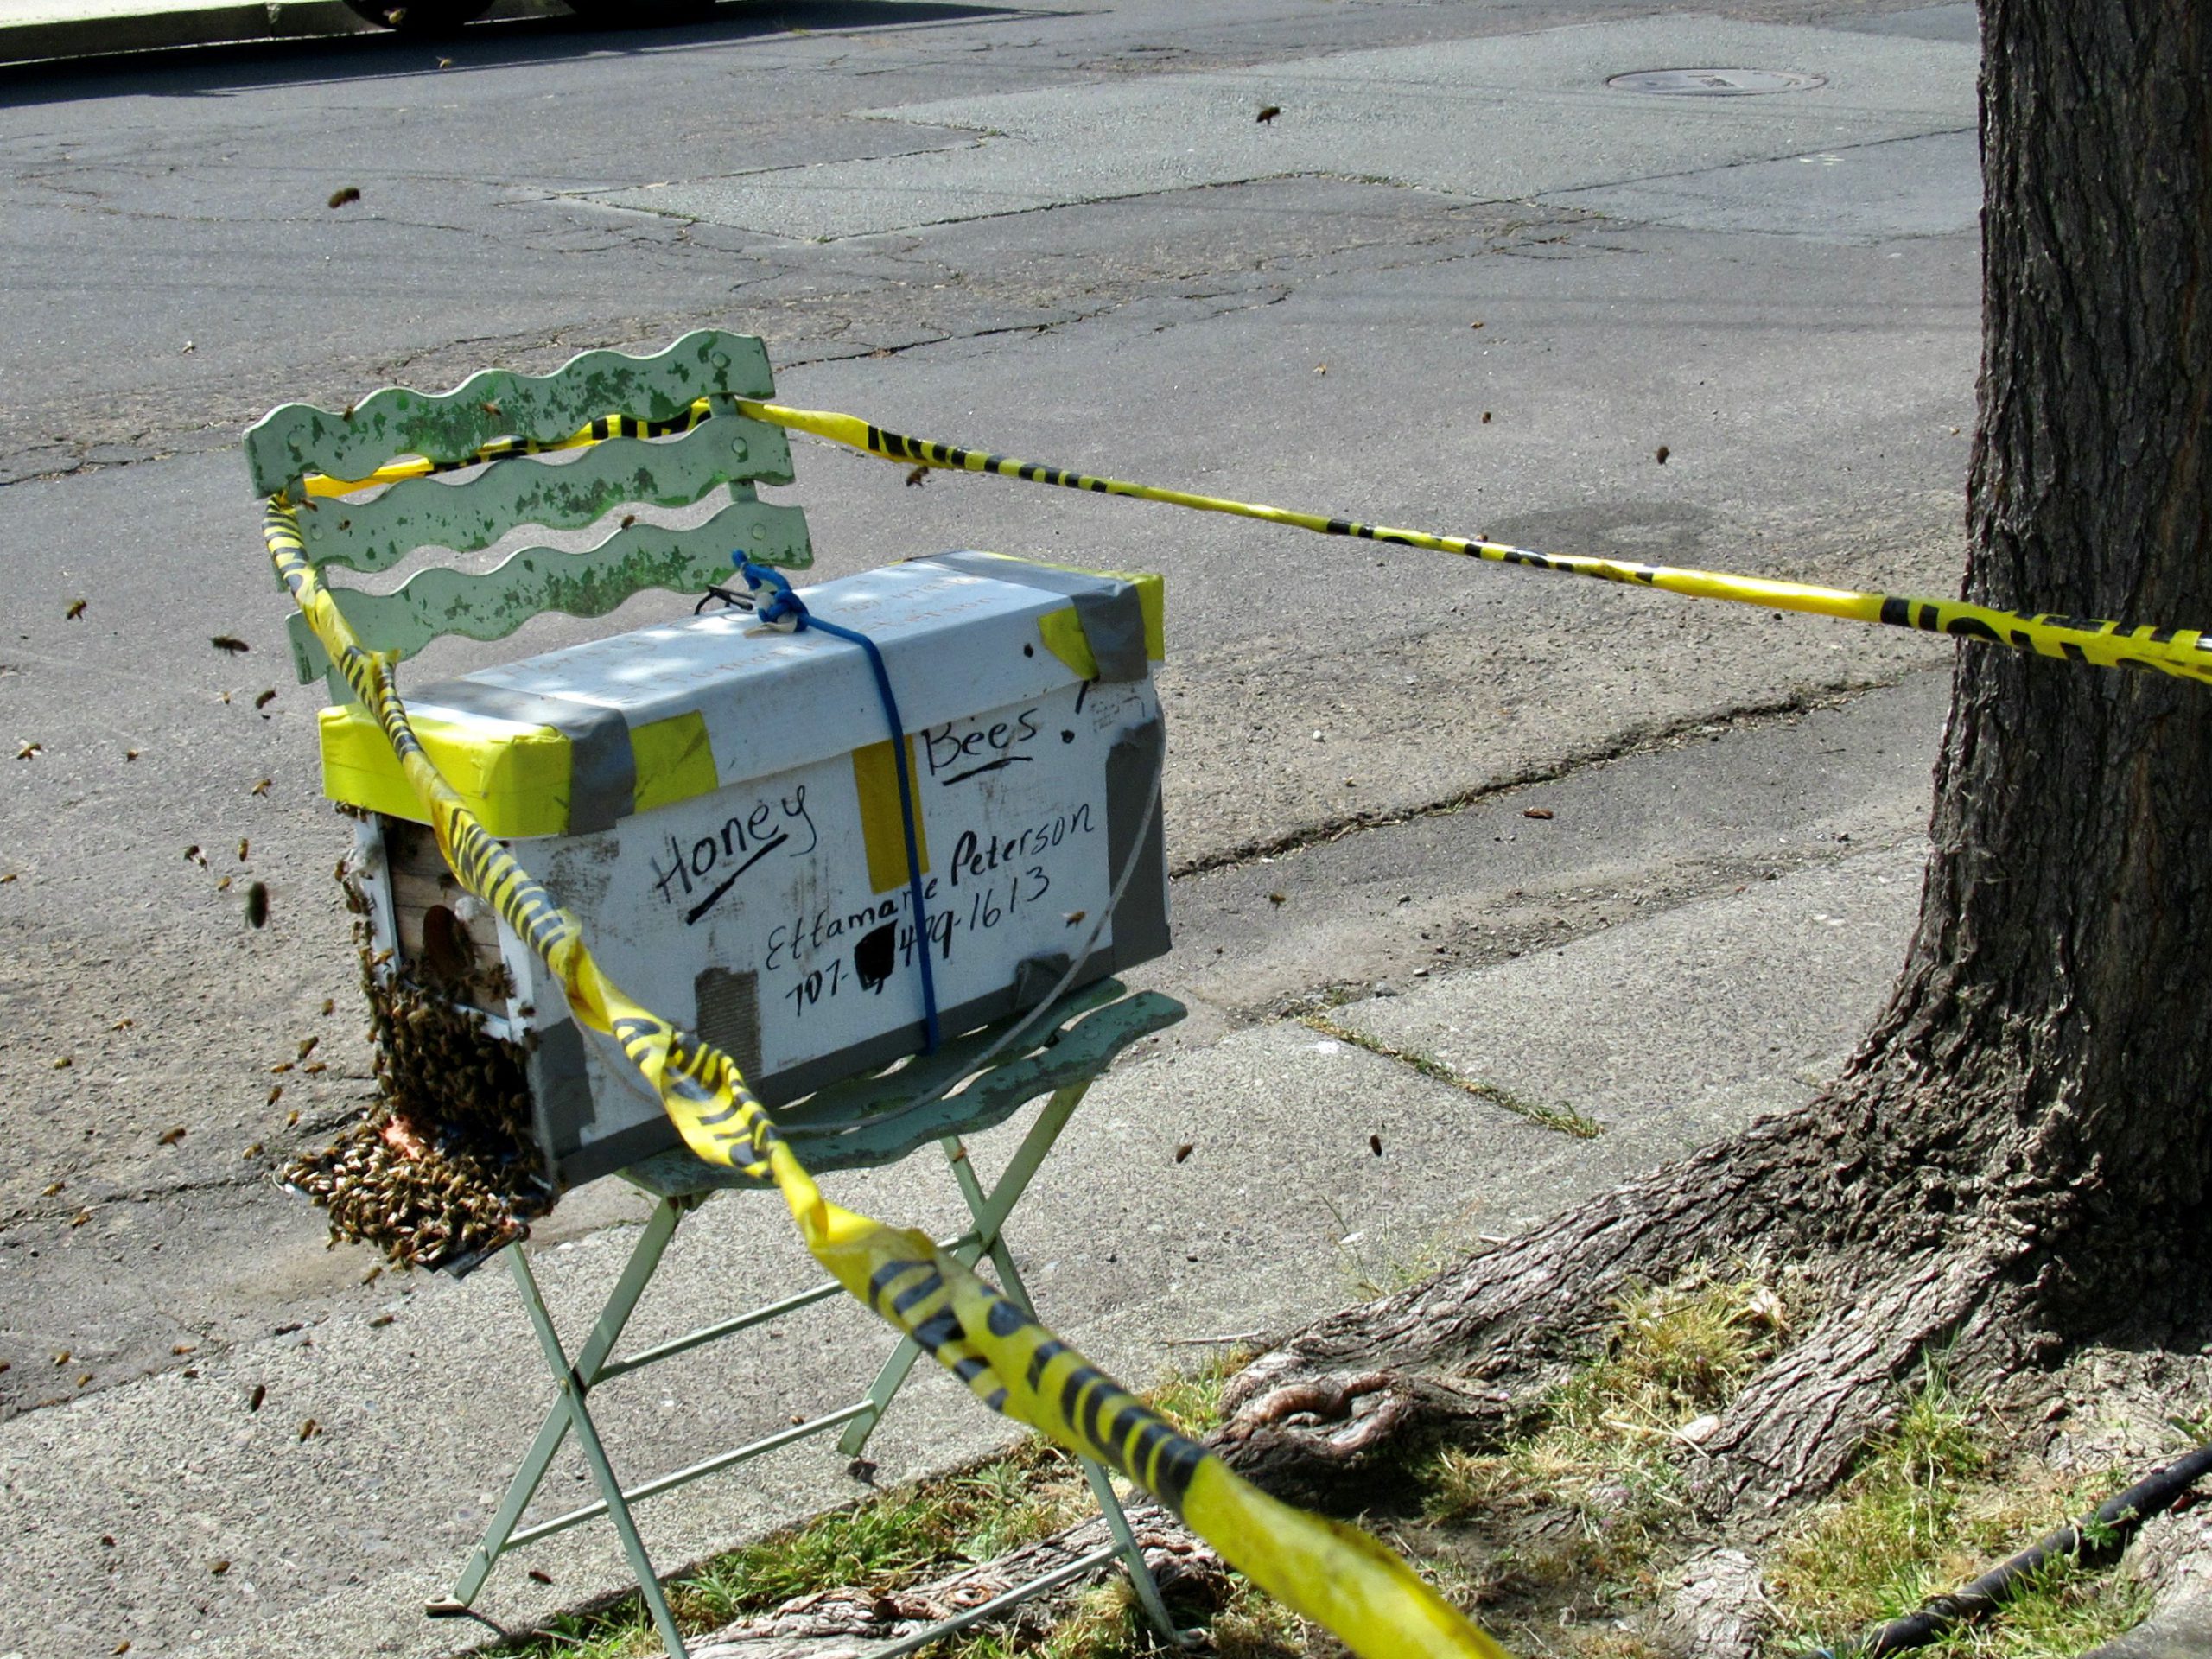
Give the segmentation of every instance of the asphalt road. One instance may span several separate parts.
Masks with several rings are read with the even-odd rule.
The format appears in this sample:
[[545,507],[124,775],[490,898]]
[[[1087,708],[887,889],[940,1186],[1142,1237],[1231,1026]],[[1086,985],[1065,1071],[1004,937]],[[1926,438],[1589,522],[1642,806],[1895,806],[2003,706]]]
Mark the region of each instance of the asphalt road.
[[[318,794],[310,695],[291,684],[235,435],[276,401],[348,402],[381,383],[442,385],[487,362],[541,370],[588,346],[646,348],[707,324],[763,334],[786,400],[1085,470],[1533,545],[1918,592],[1955,589],[1978,323],[1971,8],[1763,3],[1688,12],[1652,5],[1300,3],[965,6],[914,2],[728,9],[706,25],[621,35],[550,22],[484,28],[435,47],[380,37],[62,67],[0,80],[0,275],[9,302],[0,442],[0,1414],[46,1412],[383,1298],[264,1173],[359,1108],[367,1076],[343,921],[327,874],[345,836]],[[1194,1003],[1186,1046],[1378,978],[1480,963],[1602,925],[1607,893],[1672,903],[1740,874],[1740,858],[1669,859],[1669,818],[1627,824],[1505,893],[1456,842],[1374,829],[1649,748],[1675,754],[1678,792],[1701,789],[1698,737],[1940,670],[1948,652],[1917,637],[1723,607],[988,480],[938,474],[917,489],[884,464],[804,443],[798,483],[824,576],[955,545],[1168,574],[1169,820],[1179,947],[1154,978]],[[1757,98],[1653,97],[1607,88],[1613,74],[1699,65],[1791,70],[1822,84]],[[1253,919],[1259,861],[1328,844],[1290,914]],[[563,1207],[549,1235],[579,1237],[633,1211],[596,1189]],[[1393,885],[1419,891],[1421,927],[1367,890],[1386,833]],[[239,890],[257,878],[274,895],[269,929],[244,925]],[[274,1071],[313,1033],[327,1072]],[[1923,746],[1940,698],[1896,704]],[[548,620],[512,646],[536,650],[585,631]]]

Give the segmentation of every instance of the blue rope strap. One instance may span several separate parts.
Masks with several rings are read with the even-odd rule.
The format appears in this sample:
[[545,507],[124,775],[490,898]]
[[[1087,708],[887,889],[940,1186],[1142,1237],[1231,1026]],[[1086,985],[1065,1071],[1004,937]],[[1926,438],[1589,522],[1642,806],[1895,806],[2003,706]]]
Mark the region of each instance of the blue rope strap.
[[812,615],[780,572],[749,561],[742,550],[736,550],[731,558],[755,598],[755,615],[771,626],[788,625],[792,632],[815,630],[860,646],[868,657],[890,732],[908,870],[917,955],[920,967],[925,1020],[925,1052],[935,1052],[940,1043],[939,1016],[930,953],[931,945],[919,856],[918,825],[910,762],[902,721],[884,659],[873,639],[857,631]]

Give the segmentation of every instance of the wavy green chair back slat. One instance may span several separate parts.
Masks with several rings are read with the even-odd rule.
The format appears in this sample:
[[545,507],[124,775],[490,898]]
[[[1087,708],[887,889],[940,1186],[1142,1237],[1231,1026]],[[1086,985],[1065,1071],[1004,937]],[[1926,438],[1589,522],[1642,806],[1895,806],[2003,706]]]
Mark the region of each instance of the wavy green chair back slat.
[[[803,569],[812,563],[807,528],[799,509],[758,501],[753,485],[791,482],[791,458],[784,432],[737,414],[736,399],[773,395],[765,347],[754,338],[706,329],[649,357],[590,351],[542,378],[487,370],[444,395],[387,387],[340,414],[300,404],[279,407],[246,433],[245,451],[256,489],[298,505],[305,551],[315,566],[374,575],[423,548],[451,556],[480,551],[528,527],[569,531],[607,524],[598,545],[577,553],[526,544],[481,575],[432,563],[383,595],[331,585],[340,612],[367,645],[407,658],[447,633],[494,641],[546,611],[596,618],[648,588],[695,593],[729,575],[728,553],[740,545],[760,562]],[[308,480],[365,480],[392,461],[413,457],[470,473],[460,480],[421,475],[340,496],[309,492]],[[327,676],[337,697],[351,697],[302,616],[289,619],[292,657],[302,684]],[[639,522],[626,509],[692,507],[720,494],[723,504],[702,522],[684,530]],[[526,446],[559,446],[580,432],[650,429],[679,431],[677,436],[612,435],[582,448],[530,454]]]
[[[504,638],[532,617],[550,611],[582,618],[602,616],[637,593],[657,588],[693,594],[731,577],[730,551],[741,546],[757,562],[800,569],[811,563],[807,529],[800,509],[747,499],[732,503],[700,526],[679,531],[640,524],[621,531],[589,552],[571,554],[544,547],[524,548],[480,576],[435,566],[419,572],[387,595],[338,588],[341,611],[359,637],[377,649],[410,658],[441,635],[455,634],[485,641]],[[332,665],[302,614],[288,620],[295,664],[302,684],[329,673]]]
[[307,555],[319,567],[342,567],[368,575],[391,567],[416,549],[431,544],[456,553],[479,551],[524,524],[566,530],[594,524],[618,506],[646,505],[671,508],[694,504],[721,483],[787,485],[793,480],[787,440],[781,429],[732,415],[709,419],[675,440],[650,442],[620,436],[601,442],[563,462],[487,466],[475,478],[454,483],[433,476],[403,480],[365,502],[327,499],[303,503],[301,521]]
[[385,387],[339,414],[302,404],[279,407],[248,430],[245,446],[255,489],[264,495],[277,494],[310,471],[340,479],[362,478],[397,454],[418,454],[440,464],[461,463],[495,440],[511,436],[541,444],[563,440],[599,417],[617,413],[654,423],[677,420],[701,397],[716,394],[760,399],[772,396],[772,381],[764,346],[755,338],[703,329],[686,336],[662,353],[642,359],[608,350],[583,353],[550,375],[537,378],[497,370],[481,372],[444,395]]

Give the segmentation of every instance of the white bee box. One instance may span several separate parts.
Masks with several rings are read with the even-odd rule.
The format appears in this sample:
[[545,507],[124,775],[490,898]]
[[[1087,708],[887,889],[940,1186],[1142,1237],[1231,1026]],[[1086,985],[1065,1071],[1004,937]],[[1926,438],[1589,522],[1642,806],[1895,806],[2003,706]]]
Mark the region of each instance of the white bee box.
[[[594,957],[632,996],[728,1050],[771,1106],[924,1047],[921,937],[930,953],[942,1035],[949,1037],[1040,1001],[1091,943],[1071,983],[1080,986],[1168,949],[1163,838],[1155,806],[1165,734],[1148,666],[1160,650],[1160,586],[966,552],[916,560],[798,591],[810,613],[870,637],[882,653],[909,737],[927,929],[918,938],[887,719],[864,650],[817,629],[779,632],[734,609],[638,631],[409,691],[409,709],[429,746],[531,873],[582,920]],[[505,960],[515,988],[494,1028],[527,1043],[540,1147],[563,1185],[623,1168],[679,1144],[662,1110],[611,1044],[578,1027],[555,980],[504,925],[457,898],[443,921],[420,873],[427,837],[397,823],[389,772],[359,709],[325,715],[325,781],[334,797],[387,813],[382,857],[364,861],[376,931],[409,960],[459,926]],[[1120,905],[1107,915],[1116,879],[1132,868]]]

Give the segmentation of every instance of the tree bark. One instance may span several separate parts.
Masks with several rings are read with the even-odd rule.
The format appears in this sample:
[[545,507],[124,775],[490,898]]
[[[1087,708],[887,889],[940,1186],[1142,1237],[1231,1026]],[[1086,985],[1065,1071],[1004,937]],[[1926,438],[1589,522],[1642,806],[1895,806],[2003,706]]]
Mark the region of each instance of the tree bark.
[[[2050,1358],[2085,1338],[2202,1330],[2212,1258],[2212,983],[2192,925],[2212,880],[2212,689],[2151,672],[2123,673],[1962,642],[1936,783],[1932,853],[1917,928],[1891,1001],[1844,1075],[1815,1104],[1605,1196],[1427,1284],[1319,1323],[1231,1384],[1224,1450],[1256,1478],[1308,1503],[1357,1507],[1421,1432],[1478,1441],[1503,1433],[1634,1283],[1666,1280],[1696,1262],[1753,1248],[1820,1261],[1829,1281],[1828,1313],[1729,1407],[1698,1482],[1708,1514],[1759,1515],[1833,1484],[1933,1345],[1984,1373]],[[1999,607],[2212,630],[2212,16],[2190,0],[1984,0],[1985,349],[1969,492],[1967,598]]]
[[[2198,1287],[2171,1282],[2203,1264],[2202,1206],[2212,1173],[2212,990],[2194,926],[2212,871],[2212,694],[2162,674],[2099,671],[1985,646],[1961,646],[1937,779],[1931,859],[1917,931],[1898,986],[1836,1103],[1856,1103],[1866,1185],[1843,1212],[1852,1230],[1883,1232],[1902,1211],[1946,1214],[1989,1204],[2053,1256],[2037,1300],[2066,1336],[2110,1329],[2115,1308],[2139,1307],[2151,1323],[2195,1313]],[[1984,359],[1969,495],[1968,599],[2007,608],[2212,629],[2212,18],[2191,0],[1986,0],[1983,15]]]

